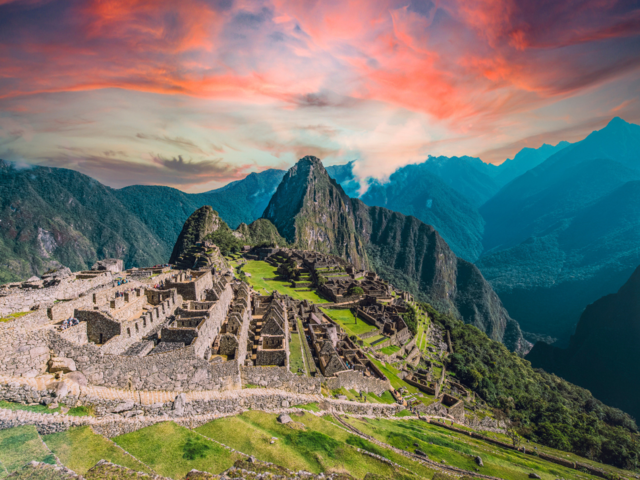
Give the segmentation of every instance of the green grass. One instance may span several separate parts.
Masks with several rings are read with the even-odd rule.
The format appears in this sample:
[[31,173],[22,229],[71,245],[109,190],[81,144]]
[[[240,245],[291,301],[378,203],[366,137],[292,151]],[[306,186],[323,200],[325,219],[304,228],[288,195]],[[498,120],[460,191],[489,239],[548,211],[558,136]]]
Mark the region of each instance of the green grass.
[[370,345],[371,345],[379,340],[387,338],[383,335],[377,335],[366,339],[364,339],[364,342]]
[[240,456],[231,452],[219,445],[204,438],[190,430],[171,422],[160,423],[126,434],[113,438],[114,442],[152,468],[161,475],[170,477],[177,480],[183,478],[190,470],[195,469],[216,474],[228,469]]
[[273,280],[264,280],[264,278],[273,278],[277,276],[277,268],[263,261],[249,260],[242,268],[243,271],[252,275],[248,279],[249,283],[260,293],[265,294],[268,292],[271,293],[276,290],[297,300],[309,300],[318,303],[326,303],[329,301],[312,291],[299,291],[291,287],[289,281]]
[[66,431],[43,436],[43,439],[48,446],[62,462],[66,466],[82,476],[101,459],[138,471],[143,471],[147,473],[151,473],[143,464],[127,455],[110,441],[104,437],[93,432],[91,428],[87,426],[72,428]]
[[35,427],[31,425],[15,427],[10,429],[0,430],[0,461],[4,468],[0,469],[0,478],[6,476],[5,468],[10,473],[19,469],[29,462],[34,461],[42,462],[52,464],[56,463],[54,456],[50,453],[42,443]]
[[314,402],[315,403],[303,404],[295,405],[291,408],[298,408],[315,412],[319,412],[321,411],[318,405],[318,403]]
[[[399,371],[389,364],[384,365],[369,354],[367,356],[381,371],[389,380],[394,389],[405,388],[411,393],[422,393],[419,389],[405,382],[401,379],[398,376]],[[433,403],[434,398],[423,393],[423,397],[413,397],[417,400],[426,405]]]
[[27,312],[18,312],[11,314],[10,314],[6,317],[0,318],[0,322],[10,322],[14,320],[30,313],[32,313],[29,311],[25,311]]
[[289,343],[290,355],[289,359],[290,365],[289,367],[291,372],[297,374],[299,369],[303,371],[304,375],[308,376],[308,372],[306,370],[303,358],[301,341],[300,336],[298,332],[291,332],[291,338]]
[[[201,433],[245,453],[255,455],[258,459],[276,464],[295,471],[301,469],[317,473],[348,473],[358,478],[362,478],[369,472],[375,472],[386,478],[404,478],[409,472],[397,469],[356,451],[355,447],[363,448],[358,438],[335,425],[328,417],[317,417],[311,414],[293,415],[294,427],[279,424],[276,420],[276,415],[253,411],[238,416],[225,418],[213,421],[197,429]],[[433,472],[418,464],[405,459],[389,450],[367,445],[370,449],[377,449],[377,453],[407,466],[422,476],[431,478]],[[279,439],[271,444],[271,437]],[[238,435],[239,430],[247,433],[244,435]]]
[[393,415],[396,417],[402,417],[413,416],[413,415],[409,410],[405,409]]
[[378,327],[370,324],[359,318],[355,319],[353,313],[348,309],[329,309],[321,308],[322,311],[344,329],[349,336],[354,335],[358,336],[377,329]]
[[[9,402],[0,399],[0,408],[12,410],[21,410],[39,413],[49,414],[62,413],[61,409],[65,404],[60,404],[56,409],[49,409],[48,406],[40,405],[24,405],[19,403]],[[93,408],[82,406],[70,408],[66,415],[77,416],[93,416],[94,414]]]
[[381,349],[380,348],[380,352],[386,355],[391,355],[395,353],[401,349],[400,347],[393,345],[391,346],[385,347]]
[[494,446],[418,420],[393,421],[380,419],[359,419],[347,418],[346,421],[364,433],[368,434],[381,441],[405,450],[413,451],[417,448],[423,451],[433,460],[439,462],[443,459],[449,465],[473,471],[477,466],[474,460],[475,455],[482,457],[484,466],[480,468],[480,473],[510,480],[525,479],[530,472],[535,471],[545,480],[552,480],[556,478],[586,478],[586,474],[541,460],[537,457]]

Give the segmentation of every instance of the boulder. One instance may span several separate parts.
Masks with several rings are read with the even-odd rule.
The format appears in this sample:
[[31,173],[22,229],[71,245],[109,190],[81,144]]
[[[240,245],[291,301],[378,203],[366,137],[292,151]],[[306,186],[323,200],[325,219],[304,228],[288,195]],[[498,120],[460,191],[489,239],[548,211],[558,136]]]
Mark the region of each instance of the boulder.
[[68,389],[65,383],[63,382],[58,382],[53,385],[52,392],[53,390],[53,394],[57,399],[64,398],[68,393]]
[[63,373],[76,372],[76,366],[74,360],[72,359],[61,357],[53,357],[48,361],[49,369],[49,373],[56,373],[60,372]]
[[119,404],[115,407],[110,410],[111,413],[119,413],[127,411],[132,410],[134,406],[134,401],[132,400],[128,400]]
[[177,395],[174,401],[173,407],[174,413],[178,416],[182,416],[184,413],[185,408],[187,401],[186,395],[184,393],[180,393],[182,394]]
[[64,376],[65,379],[75,383],[82,387],[86,387],[88,384],[88,382],[85,376],[85,375],[80,372],[76,371],[72,371]]
[[415,454],[423,457],[427,457],[428,459],[428,455],[424,452],[418,449],[415,449]]
[[484,466],[483,463],[482,458],[480,456],[476,456],[475,459],[476,464],[481,467]]
[[278,416],[277,419],[280,423],[285,424],[292,422],[292,421],[291,417],[287,414],[282,414]]
[[537,479],[541,479],[541,478],[538,474],[531,472],[528,476],[530,477],[528,478]]

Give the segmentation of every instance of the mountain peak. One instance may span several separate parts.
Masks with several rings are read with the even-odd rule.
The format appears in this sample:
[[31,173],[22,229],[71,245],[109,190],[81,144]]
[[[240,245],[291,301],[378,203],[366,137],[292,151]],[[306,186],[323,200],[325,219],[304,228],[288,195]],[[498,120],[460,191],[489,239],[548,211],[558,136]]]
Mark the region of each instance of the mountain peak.
[[626,126],[630,125],[630,123],[625,121],[625,120],[620,117],[616,116],[616,117],[612,118],[608,124],[607,124],[606,128],[613,127],[617,127]]

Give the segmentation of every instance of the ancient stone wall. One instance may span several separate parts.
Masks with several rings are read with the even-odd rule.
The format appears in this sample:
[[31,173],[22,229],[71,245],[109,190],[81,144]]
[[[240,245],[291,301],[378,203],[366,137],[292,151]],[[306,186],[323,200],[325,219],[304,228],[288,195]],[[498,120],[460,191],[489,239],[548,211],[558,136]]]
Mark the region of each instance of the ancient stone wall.
[[346,370],[348,371],[339,372],[333,377],[326,378],[325,383],[329,390],[335,390],[343,387],[347,389],[353,389],[357,391],[371,392],[380,395],[391,388],[390,382],[387,380],[382,380],[378,378],[366,377],[359,372],[351,370]]
[[46,332],[42,330],[28,331],[22,328],[3,329],[0,335],[0,374],[12,376],[16,376],[33,377],[46,371],[48,361],[50,356],[47,340]]
[[89,340],[88,341],[87,322],[80,322],[78,325],[72,326],[64,330],[60,331],[60,336],[69,342],[81,345],[87,344]]
[[[224,362],[213,365],[201,358],[197,358],[192,346],[144,357],[113,355],[105,355],[101,348],[90,344],[79,346],[66,341],[55,332],[48,332],[49,345],[56,356],[74,359],[77,370],[85,375],[90,384],[109,387],[130,388],[141,390],[172,390],[179,391],[239,388],[240,378],[237,364],[233,362]],[[44,361],[45,369],[49,348]]]
[[13,313],[31,310],[34,305],[52,303],[57,300],[69,299],[73,299],[92,289],[112,282],[113,276],[109,271],[90,279],[79,280],[74,275],[61,280],[59,284],[51,287],[35,289],[30,289],[16,288],[15,291],[6,295],[0,296],[0,317]]
[[255,385],[270,388],[275,388],[297,393],[320,394],[321,390],[321,378],[317,377],[307,377],[299,376],[289,372],[288,368],[271,366],[266,367],[256,366],[241,366],[240,370],[243,385]]

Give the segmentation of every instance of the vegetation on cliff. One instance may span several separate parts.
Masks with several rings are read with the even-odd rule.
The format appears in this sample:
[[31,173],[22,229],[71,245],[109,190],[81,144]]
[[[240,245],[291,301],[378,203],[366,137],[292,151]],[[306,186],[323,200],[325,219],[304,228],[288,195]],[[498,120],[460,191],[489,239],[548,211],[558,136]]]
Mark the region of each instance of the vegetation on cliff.
[[450,332],[453,352],[449,357],[448,370],[453,372],[458,379],[467,385],[491,406],[503,411],[524,437],[559,450],[569,451],[588,458],[623,468],[632,468],[640,452],[636,424],[630,416],[620,410],[607,406],[592,396],[590,392],[554,375],[532,367],[530,362],[507,350],[505,346],[488,338],[483,332],[452,317],[438,312],[426,303],[423,307],[434,321]]
[[217,231],[223,224],[228,230],[228,226],[221,220],[216,211],[210,206],[203,206],[197,210],[187,219],[175,244],[169,263],[175,263],[180,256],[185,252],[188,247],[204,241],[207,236]]

